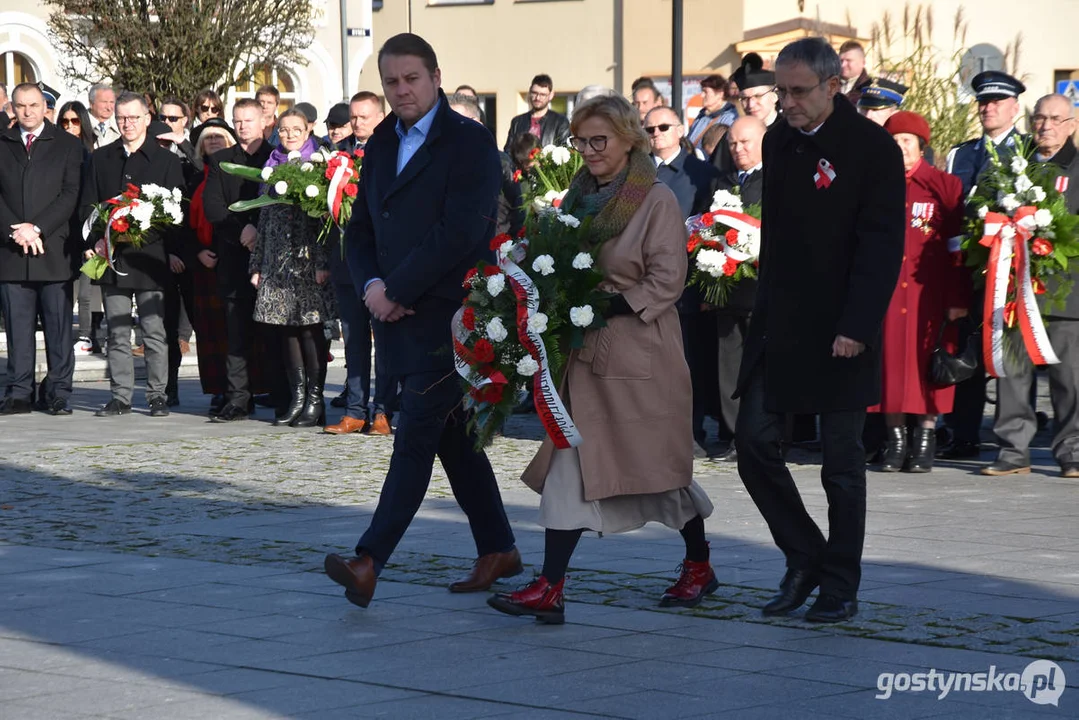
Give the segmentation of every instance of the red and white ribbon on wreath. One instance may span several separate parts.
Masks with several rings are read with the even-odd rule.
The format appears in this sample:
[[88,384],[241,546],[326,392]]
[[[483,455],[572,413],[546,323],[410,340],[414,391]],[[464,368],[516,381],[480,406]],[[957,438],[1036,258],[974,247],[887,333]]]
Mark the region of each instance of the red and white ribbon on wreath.
[[355,171],[349,166],[347,157],[337,156],[340,160],[336,167],[330,180],[327,195],[327,202],[330,215],[335,223],[339,223],[340,213],[344,190],[351,178],[355,175]]
[[1010,272],[1015,269],[1016,290],[1015,314],[1018,320],[1024,347],[1034,365],[1056,364],[1060,362],[1051,345],[1037,303],[1030,270],[1030,257],[1028,243],[1034,234],[1029,223],[1021,222],[1026,218],[1032,218],[1037,209],[1029,205],[1018,208],[1013,219],[1001,213],[989,212],[985,218],[985,229],[980,244],[991,249],[987,266],[984,317],[990,331],[983,334],[983,356],[987,371],[994,377],[1006,377],[1004,358],[1004,333],[1011,310],[1008,306],[1007,297]]
[[[723,224],[736,230],[739,234],[747,232],[760,232],[761,220],[740,212],[728,209],[718,209],[710,212],[714,217]],[[755,257],[733,247],[724,240],[724,252],[726,256],[739,263],[755,259]]]

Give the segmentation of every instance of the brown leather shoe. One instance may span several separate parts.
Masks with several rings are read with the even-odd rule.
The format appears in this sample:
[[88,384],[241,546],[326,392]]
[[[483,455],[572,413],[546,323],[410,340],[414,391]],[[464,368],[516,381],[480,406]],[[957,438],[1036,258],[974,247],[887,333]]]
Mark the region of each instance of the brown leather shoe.
[[377,582],[373,560],[369,555],[358,557],[345,558],[336,554],[328,554],[324,561],[324,571],[332,580],[345,588],[345,595],[348,600],[359,607],[366,608],[369,604],[373,596]]
[[135,357],[144,357],[145,351],[145,345],[140,345],[132,348],[132,355]]
[[377,412],[371,425],[368,431],[369,434],[374,435],[383,435],[387,436],[393,434],[386,414],[381,412]]
[[362,432],[367,425],[366,419],[358,419],[345,415],[338,424],[332,425],[328,425],[323,428],[324,433],[335,434],[339,435]]
[[492,553],[484,555],[477,559],[469,576],[454,583],[449,586],[450,591],[454,593],[477,592],[488,590],[494,582],[501,578],[508,578],[520,574],[524,570],[519,552],[516,547],[510,551],[502,553]]

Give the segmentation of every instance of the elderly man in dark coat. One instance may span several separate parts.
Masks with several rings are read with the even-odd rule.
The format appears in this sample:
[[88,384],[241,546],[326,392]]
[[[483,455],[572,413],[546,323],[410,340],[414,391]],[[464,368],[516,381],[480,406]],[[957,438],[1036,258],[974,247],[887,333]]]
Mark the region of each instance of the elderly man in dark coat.
[[[800,607],[817,586],[822,590],[805,619],[817,622],[839,622],[856,615],[866,508],[864,452],[861,441],[866,408],[880,399],[880,328],[898,277],[904,245],[905,181],[901,152],[886,131],[863,117],[839,94],[839,57],[823,38],[807,38],[787,45],[776,58],[777,88],[785,116],[764,138],[763,232],[758,293],[745,346],[738,388],[741,401],[736,433],[739,473],[784,554],[788,569],[777,596],[763,608],[766,615],[786,614]],[[783,413],[819,413],[823,454],[822,481],[829,501],[829,533],[827,540],[808,513],[781,455]]]

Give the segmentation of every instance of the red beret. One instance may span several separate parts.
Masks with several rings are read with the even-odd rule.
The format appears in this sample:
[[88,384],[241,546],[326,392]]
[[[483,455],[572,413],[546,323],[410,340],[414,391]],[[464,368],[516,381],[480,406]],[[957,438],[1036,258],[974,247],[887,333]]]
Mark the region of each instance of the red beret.
[[924,117],[916,113],[908,111],[900,111],[888,118],[885,123],[884,127],[890,134],[909,133],[919,137],[929,144],[931,139],[931,128]]

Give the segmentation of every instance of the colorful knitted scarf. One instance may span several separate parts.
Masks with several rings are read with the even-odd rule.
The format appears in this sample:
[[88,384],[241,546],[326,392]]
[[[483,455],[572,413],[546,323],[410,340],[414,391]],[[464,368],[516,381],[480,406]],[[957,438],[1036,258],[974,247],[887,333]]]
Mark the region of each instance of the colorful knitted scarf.
[[595,248],[621,233],[642,203],[656,180],[656,166],[648,154],[635,149],[630,153],[627,167],[611,182],[600,189],[596,179],[586,167],[581,169],[573,179],[561,206],[563,211],[581,218],[592,217],[589,233],[591,243]]

